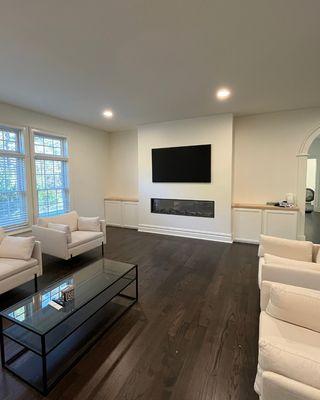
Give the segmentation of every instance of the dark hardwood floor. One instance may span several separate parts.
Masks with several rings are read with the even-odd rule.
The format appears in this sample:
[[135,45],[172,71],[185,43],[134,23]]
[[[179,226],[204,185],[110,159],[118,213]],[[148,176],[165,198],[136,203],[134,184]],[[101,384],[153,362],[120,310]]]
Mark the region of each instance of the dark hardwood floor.
[[[107,235],[106,258],[139,264],[139,303],[111,328],[65,377],[48,396],[49,399],[107,400],[249,400],[258,398],[253,391],[253,385],[257,362],[259,295],[257,285],[257,245],[228,244],[198,240],[140,233],[127,229],[108,228]],[[44,275],[40,280],[40,287],[45,287],[47,283],[81,267],[100,256],[100,248],[66,262],[45,256],[44,263]],[[0,399],[29,400],[44,398],[9,373],[2,370],[0,374]],[[4,308],[31,293],[33,284],[29,283],[0,296],[0,308]]]
[[305,230],[306,240],[313,241],[311,242],[320,244],[320,212],[313,212],[311,213],[306,213],[305,216]]

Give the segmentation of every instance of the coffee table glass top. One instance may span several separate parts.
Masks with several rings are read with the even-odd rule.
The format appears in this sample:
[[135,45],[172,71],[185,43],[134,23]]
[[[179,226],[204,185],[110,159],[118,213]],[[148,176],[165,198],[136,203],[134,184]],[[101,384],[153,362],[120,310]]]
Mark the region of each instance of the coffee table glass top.
[[[135,276],[134,271],[135,265],[106,259],[101,259],[78,271],[59,280],[42,290],[1,312],[2,316],[36,333],[41,335],[45,334],[71,315],[98,295],[119,281],[124,279],[123,285],[127,281],[128,285],[133,281]],[[73,285],[75,289],[75,293],[74,300],[68,302],[66,307],[58,311],[49,304],[50,301],[60,298],[62,290],[69,285]]]

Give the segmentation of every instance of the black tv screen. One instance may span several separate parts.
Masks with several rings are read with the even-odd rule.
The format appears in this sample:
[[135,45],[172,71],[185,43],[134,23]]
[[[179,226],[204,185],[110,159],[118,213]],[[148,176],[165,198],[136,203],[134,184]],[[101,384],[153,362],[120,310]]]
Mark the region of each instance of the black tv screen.
[[153,182],[187,182],[204,183],[211,182],[211,145],[202,145],[164,148],[152,149],[152,178]]

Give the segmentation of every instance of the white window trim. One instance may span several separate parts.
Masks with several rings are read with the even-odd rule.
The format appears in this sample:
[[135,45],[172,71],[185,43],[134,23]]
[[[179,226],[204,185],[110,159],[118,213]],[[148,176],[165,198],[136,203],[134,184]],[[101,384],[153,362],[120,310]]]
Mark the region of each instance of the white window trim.
[[[36,223],[38,216],[38,206],[36,185],[35,162],[36,159],[50,159],[59,161],[63,161],[67,162],[68,172],[67,176],[68,182],[68,189],[69,203],[70,211],[72,208],[71,198],[70,181],[70,169],[69,148],[68,137],[54,132],[37,128],[31,128],[30,126],[29,131],[30,147],[31,169],[31,180],[33,203],[33,222]],[[67,156],[60,157],[58,156],[52,156],[48,155],[36,154],[34,150],[34,136],[38,134],[38,135],[47,136],[53,138],[59,138],[65,140],[66,150]]]
[[[9,153],[12,155],[16,155],[24,158],[25,162],[26,186],[26,195],[28,211],[28,223],[25,225],[18,226],[11,229],[5,229],[8,235],[13,235],[26,232],[30,232],[32,224],[36,222],[38,213],[37,196],[36,185],[35,168],[35,164],[34,162],[35,158],[42,158],[41,155],[36,155],[34,151],[34,134],[46,135],[51,137],[64,139],[66,143],[67,156],[63,157],[52,157],[56,160],[66,161],[68,164],[68,177],[67,175],[68,183],[69,201],[70,209],[72,209],[71,182],[70,175],[69,141],[69,137],[55,132],[51,132],[45,129],[13,124],[12,123],[0,122],[0,126],[16,129],[20,130],[23,139],[24,153],[22,157],[20,152],[19,154]],[[49,159],[51,155],[47,155],[42,157],[45,159]]]
[[25,232],[30,231],[33,220],[33,200],[31,182],[31,176],[30,153],[30,146],[28,130],[28,126],[22,126],[4,122],[0,122],[0,126],[7,127],[13,129],[20,130],[23,142],[23,147],[24,153],[22,154],[20,153],[8,152],[9,155],[17,156],[24,159],[25,161],[26,197],[27,203],[27,210],[28,220],[27,224],[15,227],[9,228],[4,228],[8,234],[12,234],[20,232]]

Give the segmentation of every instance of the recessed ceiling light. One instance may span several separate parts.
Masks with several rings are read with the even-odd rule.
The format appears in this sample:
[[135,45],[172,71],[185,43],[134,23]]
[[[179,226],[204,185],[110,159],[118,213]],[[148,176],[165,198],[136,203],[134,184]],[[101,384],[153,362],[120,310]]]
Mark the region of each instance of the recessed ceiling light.
[[220,100],[225,100],[229,98],[231,94],[231,93],[230,89],[226,88],[220,88],[216,93],[216,97]]
[[113,117],[113,113],[112,110],[108,109],[103,112],[103,116],[106,118],[111,118]]

